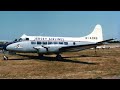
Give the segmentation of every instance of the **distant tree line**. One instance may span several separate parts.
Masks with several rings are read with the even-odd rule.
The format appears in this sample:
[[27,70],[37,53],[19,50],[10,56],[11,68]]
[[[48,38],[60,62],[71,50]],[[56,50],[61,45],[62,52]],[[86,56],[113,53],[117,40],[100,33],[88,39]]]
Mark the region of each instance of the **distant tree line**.
[[120,41],[110,41],[107,43],[120,43]]
[[4,44],[4,42],[0,42],[0,44]]

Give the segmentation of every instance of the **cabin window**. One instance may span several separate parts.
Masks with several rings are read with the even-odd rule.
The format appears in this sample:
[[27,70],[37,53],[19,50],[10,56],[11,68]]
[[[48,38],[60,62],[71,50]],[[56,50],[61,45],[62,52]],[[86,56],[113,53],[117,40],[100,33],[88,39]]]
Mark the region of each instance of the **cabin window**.
[[48,42],[43,42],[44,45],[48,44],[46,43]]
[[58,42],[54,42],[54,44],[58,44]]
[[75,42],[73,42],[73,45],[75,45]]
[[64,42],[65,45],[68,45],[68,42]]
[[41,44],[41,42],[37,42],[37,44]]
[[63,44],[63,42],[59,42],[59,44]]
[[48,44],[52,44],[52,42],[48,42]]
[[36,44],[36,42],[34,41],[32,41],[31,44]]
[[26,40],[29,40],[29,38],[26,38]]

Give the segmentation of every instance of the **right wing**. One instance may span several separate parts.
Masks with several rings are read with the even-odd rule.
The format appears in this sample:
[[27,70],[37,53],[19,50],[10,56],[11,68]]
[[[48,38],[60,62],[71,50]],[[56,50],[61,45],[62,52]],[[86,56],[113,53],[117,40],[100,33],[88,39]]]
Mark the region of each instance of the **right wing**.
[[107,42],[112,41],[110,40],[115,40],[113,39],[109,39],[107,40],[103,40],[105,41],[98,42],[94,44],[90,44],[82,45],[70,46],[66,47],[62,47],[58,50],[61,52],[68,52],[79,51],[91,48],[96,47],[102,45]]

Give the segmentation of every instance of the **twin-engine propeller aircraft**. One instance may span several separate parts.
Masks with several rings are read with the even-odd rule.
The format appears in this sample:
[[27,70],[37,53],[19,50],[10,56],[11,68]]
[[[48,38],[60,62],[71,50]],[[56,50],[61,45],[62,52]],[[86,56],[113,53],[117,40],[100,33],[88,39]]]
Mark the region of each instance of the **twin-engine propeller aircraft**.
[[101,25],[97,24],[94,29],[92,33],[86,36],[82,37],[56,37],[40,36],[30,36],[24,35],[20,38],[18,42],[8,45],[6,48],[8,51],[28,53],[38,53],[39,56],[43,56],[43,54],[56,54],[56,56],[57,60],[61,60],[62,58],[60,54],[63,52],[72,52],[79,51],[91,48],[96,47],[100,45],[102,45],[106,42],[113,40],[114,39],[103,40],[102,28]]

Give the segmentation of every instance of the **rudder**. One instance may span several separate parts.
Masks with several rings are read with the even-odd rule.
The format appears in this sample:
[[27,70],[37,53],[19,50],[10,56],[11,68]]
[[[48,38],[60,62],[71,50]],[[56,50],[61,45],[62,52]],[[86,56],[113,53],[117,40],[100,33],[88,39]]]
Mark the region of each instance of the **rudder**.
[[98,42],[103,41],[103,39],[102,28],[100,24],[97,24],[94,29],[92,33],[86,36],[86,39],[89,39],[90,42]]

